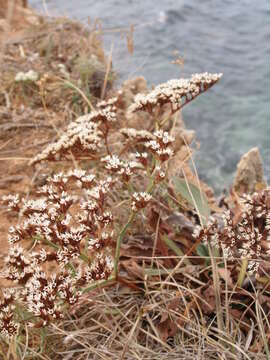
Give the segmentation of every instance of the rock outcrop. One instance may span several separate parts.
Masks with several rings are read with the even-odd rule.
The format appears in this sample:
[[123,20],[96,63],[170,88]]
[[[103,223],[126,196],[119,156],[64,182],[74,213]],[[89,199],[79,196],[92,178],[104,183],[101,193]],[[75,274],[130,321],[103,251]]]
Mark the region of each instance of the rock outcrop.
[[262,161],[258,147],[254,147],[245,154],[243,156],[239,162],[237,166],[237,170],[233,186],[233,189],[238,193],[252,193],[256,191],[260,190],[266,187],[266,182],[264,178],[264,174]]

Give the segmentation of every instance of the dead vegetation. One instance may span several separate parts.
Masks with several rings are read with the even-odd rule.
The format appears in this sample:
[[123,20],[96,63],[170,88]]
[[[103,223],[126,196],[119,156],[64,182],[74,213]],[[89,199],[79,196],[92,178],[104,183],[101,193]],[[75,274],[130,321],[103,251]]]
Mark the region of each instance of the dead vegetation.
[[[120,243],[117,238],[112,241],[113,246],[120,245],[113,278],[84,294],[70,310],[64,312],[64,319],[45,328],[28,327],[24,318],[18,335],[11,340],[4,337],[0,339],[0,356],[4,359],[150,359],[269,359],[269,313],[270,309],[268,244],[270,201],[264,183],[249,199],[234,191],[216,201],[208,186],[199,181],[193,161],[191,144],[195,133],[185,129],[176,110],[199,94],[192,84],[190,95],[177,92],[189,83],[175,88],[175,83],[159,87],[149,94],[145,80],[140,78],[126,82],[118,92],[109,88],[114,75],[109,76],[106,98],[109,94],[117,96],[115,113],[117,120],[107,124],[99,114],[109,103],[96,107],[97,100],[104,91],[104,82],[108,66],[96,29],[88,33],[81,25],[65,20],[49,20],[39,18],[36,24],[32,24],[6,42],[2,57],[0,77],[0,196],[16,192],[27,199],[36,197],[36,190],[57,173],[76,168],[92,173],[100,179],[109,172],[123,184],[112,189],[110,194],[111,208],[116,219],[115,232],[120,235],[123,224],[133,224],[124,230]],[[225,256],[224,248],[213,242],[217,233],[221,242],[232,233],[238,240],[237,245],[245,245],[246,234],[243,229],[247,229],[251,240],[256,233],[256,245],[262,242],[263,250],[256,259],[256,270],[248,272],[245,256],[241,258],[235,249],[232,257]],[[95,119],[101,140],[93,146],[81,136],[86,129],[82,126],[67,150],[56,146],[52,157],[35,158],[36,168],[29,166],[30,159],[61,141],[67,133],[66,128],[73,130],[74,126]],[[7,244],[8,225],[17,223],[17,217],[1,206],[1,244]],[[25,75],[31,69],[39,76],[37,80],[14,80],[20,71]],[[146,203],[144,196],[135,195],[134,188],[145,189],[151,196]],[[135,168],[125,154],[138,151]],[[140,212],[129,222],[128,213],[132,207]],[[224,216],[229,213],[230,229],[224,227]],[[139,176],[147,167],[150,177]],[[116,153],[121,157],[119,161],[110,156]],[[79,121],[73,119],[91,113]],[[23,245],[28,245],[28,238],[23,239]],[[204,87],[199,87],[199,93],[208,89]],[[145,148],[149,153],[147,158],[143,155]],[[163,126],[164,133],[156,131]],[[56,156],[56,149],[60,150],[60,156]],[[248,226],[244,222],[248,215]]]

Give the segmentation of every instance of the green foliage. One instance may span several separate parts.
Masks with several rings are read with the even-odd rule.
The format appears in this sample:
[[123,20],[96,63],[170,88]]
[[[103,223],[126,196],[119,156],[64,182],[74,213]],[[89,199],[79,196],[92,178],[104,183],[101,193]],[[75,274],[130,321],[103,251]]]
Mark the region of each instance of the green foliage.
[[205,193],[192,183],[188,182],[184,179],[181,179],[176,177],[173,179],[174,189],[176,192],[177,196],[179,196],[188,202],[188,204],[198,212],[198,216],[202,219],[203,224],[206,224],[208,219],[210,215],[210,210],[207,199]]

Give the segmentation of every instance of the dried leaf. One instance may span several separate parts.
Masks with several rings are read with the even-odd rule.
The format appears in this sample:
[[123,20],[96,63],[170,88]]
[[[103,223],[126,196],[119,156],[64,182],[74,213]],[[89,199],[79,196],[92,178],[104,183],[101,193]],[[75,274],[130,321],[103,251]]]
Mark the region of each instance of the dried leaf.
[[[169,337],[172,337],[177,333],[178,329],[177,324],[176,326],[176,321],[172,319],[169,312],[163,312],[159,323],[157,326],[158,331],[162,340],[166,342]],[[168,307],[168,310],[172,309],[176,309],[179,307],[180,303],[180,298],[176,296],[170,303]]]
[[200,301],[201,308],[204,314],[209,315],[215,312],[216,308],[215,294],[214,290],[213,285],[209,285],[211,286],[207,286],[207,288],[203,290],[203,288],[197,289],[200,291],[198,291],[201,298],[201,300],[205,300],[204,301]]
[[157,329],[159,333],[160,337],[163,341],[168,341],[166,340],[170,337],[173,337],[176,333],[178,329],[176,324],[168,317],[167,318],[167,319],[157,325]]
[[144,269],[140,266],[139,266],[137,262],[131,259],[123,261],[122,260],[121,264],[125,269],[130,276],[136,279],[144,280],[145,274]]
[[225,268],[218,268],[217,270],[220,277],[226,282],[229,287],[233,287],[233,281],[232,279],[230,270]]

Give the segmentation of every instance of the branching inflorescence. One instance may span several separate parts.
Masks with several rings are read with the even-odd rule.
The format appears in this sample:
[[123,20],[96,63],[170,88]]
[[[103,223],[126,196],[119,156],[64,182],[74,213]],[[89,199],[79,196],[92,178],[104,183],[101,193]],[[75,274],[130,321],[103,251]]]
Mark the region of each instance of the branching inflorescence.
[[138,94],[135,98],[134,104],[131,105],[130,110],[131,112],[142,111],[146,111],[152,114],[154,108],[163,106],[169,103],[173,112],[179,111],[181,107],[192,100],[200,94],[207,90],[211,87],[221,78],[222,74],[215,74],[203,73],[201,74],[195,74],[189,79],[174,79],[162,84],[158,86],[152,91],[146,95],[142,94]]
[[[52,319],[57,319],[61,318],[60,303],[75,304],[80,294],[79,287],[101,279],[107,279],[113,270],[113,252],[114,220],[107,203],[107,195],[113,184],[113,180],[109,177],[101,181],[96,180],[95,176],[81,170],[74,170],[67,173],[60,173],[49,179],[47,184],[40,188],[36,194],[37,198],[29,200],[19,199],[17,195],[13,199],[9,196],[3,198],[11,211],[20,211],[22,220],[19,225],[10,227],[9,236],[10,249],[6,261],[6,265],[2,275],[5,279],[10,280],[21,286],[20,297],[26,302],[28,311],[43,320],[39,324],[44,326]],[[58,265],[59,272],[53,275],[49,275],[43,270],[44,264],[52,261]],[[30,252],[24,246],[25,240],[33,244]],[[77,194],[73,194],[72,183],[78,187]],[[78,190],[85,191],[83,196]],[[73,268],[80,269],[74,272]]]
[[116,107],[118,99],[117,97],[110,99],[107,102],[103,101],[96,105],[99,110],[93,111],[89,114],[82,116],[70,123],[63,135],[61,135],[57,142],[50,145],[42,152],[35,157],[30,163],[32,165],[44,160],[49,160],[53,161],[68,158],[72,155],[77,159],[87,156],[95,158],[95,157],[105,143],[106,144],[108,133],[111,126],[116,120]]
[[270,248],[269,244],[270,234],[270,187],[258,193],[251,195],[244,195],[241,199],[241,211],[234,214],[230,209],[223,214],[222,226],[216,219],[211,219],[205,228],[198,227],[194,234],[195,240],[200,240],[204,243],[220,249],[225,257],[230,261],[234,261],[237,259],[248,260],[247,269],[252,273],[256,273],[263,263],[264,256],[270,256]]
[[[10,247],[2,277],[13,283],[14,289],[4,293],[0,305],[0,332],[5,335],[15,335],[21,320],[19,314],[15,310],[15,303],[24,306],[30,315],[27,322],[34,326],[39,327],[47,325],[50,321],[60,319],[66,306],[76,303],[87,286],[117,277],[121,243],[129,226],[133,220],[152,200],[157,185],[166,178],[166,164],[174,155],[174,138],[168,129],[163,130],[156,118],[150,117],[156,131],[139,130],[126,127],[119,130],[123,139],[120,148],[111,153],[108,135],[117,122],[118,97],[98,103],[96,110],[73,121],[56,143],[50,145],[32,160],[31,164],[47,161],[88,158],[95,160],[95,171],[72,170],[51,176],[45,185],[38,189],[29,200],[17,195],[6,195],[2,200],[7,206],[9,210],[20,215],[19,223],[10,227],[8,238]],[[161,107],[169,103],[172,107],[171,115],[182,107],[184,97],[189,101],[212,86],[220,78],[219,74],[193,75],[190,80],[174,80],[159,86],[148,95],[137,95],[131,111],[146,110],[151,114],[154,107]],[[127,209],[128,219],[122,216],[116,218],[113,209],[120,204]]]

